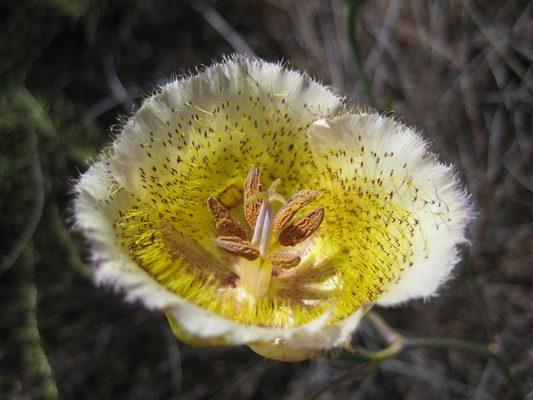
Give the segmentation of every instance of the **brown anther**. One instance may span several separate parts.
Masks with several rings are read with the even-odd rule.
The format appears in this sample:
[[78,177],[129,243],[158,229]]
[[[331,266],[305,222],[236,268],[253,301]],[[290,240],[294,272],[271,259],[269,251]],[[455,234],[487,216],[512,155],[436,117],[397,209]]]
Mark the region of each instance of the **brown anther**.
[[216,223],[216,228],[221,232],[230,236],[235,236],[246,241],[247,237],[247,233],[243,226],[233,219],[224,219]]
[[262,203],[262,199],[257,199],[250,201],[247,200],[252,196],[262,191],[262,184],[260,178],[260,171],[258,166],[254,165],[249,171],[244,184],[244,203],[243,210],[245,218],[249,225],[254,229],[258,217],[260,208]]
[[284,246],[294,246],[311,236],[318,228],[322,222],[324,217],[324,208],[317,208],[298,220],[293,222],[281,231],[278,237],[279,243]]
[[268,256],[268,260],[274,268],[287,269],[294,268],[300,263],[301,259],[299,256],[293,254],[283,253],[273,253]]
[[281,208],[276,215],[273,224],[273,232],[280,232],[291,220],[298,211],[305,206],[309,204],[316,199],[319,195],[319,191],[313,190],[302,190],[293,194],[289,200],[286,205]]
[[236,220],[233,217],[223,204],[219,200],[214,197],[209,197],[207,203],[210,210],[215,220],[216,228],[221,232],[229,236],[236,236],[244,240],[247,238],[247,233],[245,228]]
[[259,251],[246,241],[238,237],[234,236],[222,236],[214,239],[214,244],[221,249],[233,255],[242,257],[246,259],[251,261],[257,259],[260,255]]

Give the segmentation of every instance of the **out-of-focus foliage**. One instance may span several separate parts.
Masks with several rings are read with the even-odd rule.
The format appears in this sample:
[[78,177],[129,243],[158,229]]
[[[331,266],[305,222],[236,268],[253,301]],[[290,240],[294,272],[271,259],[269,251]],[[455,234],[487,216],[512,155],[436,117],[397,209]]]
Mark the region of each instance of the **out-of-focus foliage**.
[[[0,303],[0,393],[7,398],[151,398],[155,399],[252,398],[304,398],[354,364],[321,359],[292,365],[265,360],[242,348],[193,349],[175,341],[163,316],[123,302],[120,296],[93,286],[83,243],[72,229],[69,206],[72,182],[111,140],[110,129],[120,116],[138,107],[143,96],[165,79],[235,50],[228,44],[228,32],[211,27],[205,7],[193,7],[186,1],[8,0],[0,4]],[[533,323],[531,185],[532,146],[530,117],[532,80],[531,7],[526,1],[503,2],[390,0],[365,3],[357,15],[357,39],[376,102],[379,108],[396,111],[431,137],[442,158],[457,164],[479,210],[477,223],[472,226],[472,244],[457,271],[457,278],[443,289],[443,296],[431,304],[412,303],[407,310],[382,312],[389,321],[407,334],[448,336],[489,344],[507,360],[528,394],[533,388],[527,377],[533,366],[530,327]],[[340,0],[299,2],[279,0],[261,2],[220,0],[207,3],[207,10],[216,10],[257,55],[270,60],[283,58],[333,85],[334,89],[364,105],[364,92],[357,80]],[[506,399],[505,380],[492,362],[456,352],[417,351],[384,363],[376,371],[334,389],[334,398],[381,398],[392,397],[449,399],[453,398]],[[376,339],[364,329],[359,339],[369,348],[377,347]]]

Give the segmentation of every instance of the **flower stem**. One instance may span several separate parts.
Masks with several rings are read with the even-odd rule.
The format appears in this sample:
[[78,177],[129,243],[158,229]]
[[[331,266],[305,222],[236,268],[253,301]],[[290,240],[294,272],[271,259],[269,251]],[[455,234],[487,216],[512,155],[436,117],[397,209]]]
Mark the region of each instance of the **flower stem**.
[[420,348],[420,347],[429,348],[442,348],[453,349],[476,354],[492,359],[500,369],[507,380],[513,392],[516,399],[522,399],[524,398],[521,385],[514,376],[505,362],[498,354],[490,350],[487,346],[471,342],[447,338],[431,337],[421,337],[407,340],[405,343],[404,349]]
[[23,323],[17,331],[17,340],[20,340],[22,351],[21,358],[30,372],[31,378],[35,381],[37,385],[35,389],[43,399],[58,399],[60,398],[53,370],[49,362],[44,348],[37,315],[38,311],[38,299],[39,295],[35,280],[35,269],[38,261],[34,243],[30,242],[23,251],[17,261],[17,268],[22,280],[18,293],[20,305],[20,313],[23,318]]
[[348,38],[352,52],[357,79],[360,81],[363,91],[370,106],[377,110],[377,105],[374,97],[372,91],[368,77],[365,72],[361,56],[360,56],[357,43],[356,24],[357,11],[360,6],[364,4],[366,0],[348,0],[345,9],[345,16]]
[[[405,337],[387,324],[379,315],[374,312],[369,312],[366,316],[367,319],[378,333],[385,339],[389,346],[379,351],[357,350],[350,350],[340,353],[332,354],[332,357],[337,358],[367,361],[372,365],[376,366],[380,363],[389,359],[396,358],[402,353],[407,350],[418,348],[429,348],[452,349],[475,354],[494,360],[496,364],[500,369],[507,380],[514,398],[519,399],[524,399],[521,385],[513,375],[505,362],[498,354],[491,350],[486,346],[481,344],[455,339],[436,337],[423,337],[415,338]],[[328,389],[334,386],[328,385]]]

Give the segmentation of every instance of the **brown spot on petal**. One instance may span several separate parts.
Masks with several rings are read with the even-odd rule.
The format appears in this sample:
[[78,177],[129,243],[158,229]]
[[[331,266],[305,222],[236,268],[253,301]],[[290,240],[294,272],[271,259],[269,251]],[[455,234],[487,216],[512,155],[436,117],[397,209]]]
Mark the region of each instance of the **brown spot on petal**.
[[319,192],[315,190],[302,190],[293,194],[293,195],[284,207],[282,207],[276,215],[273,225],[273,232],[279,232],[290,222],[293,217],[300,209],[309,204],[313,201],[319,196]]
[[318,228],[322,222],[324,217],[324,208],[317,208],[298,220],[289,225],[280,232],[278,239],[279,243],[285,246],[294,246],[311,236]]
[[300,263],[301,259],[299,256],[293,254],[285,253],[274,253],[268,256],[268,261],[275,267],[283,269],[289,269],[295,267]]
[[230,236],[236,236],[244,240],[247,238],[247,234],[246,230],[239,222],[234,219],[228,210],[224,206],[220,201],[213,197],[209,197],[207,202],[210,210],[215,220],[216,228],[223,233]]
[[255,248],[249,243],[236,236],[221,236],[214,240],[215,245],[221,249],[233,255],[242,257],[251,261],[257,259],[260,255],[259,251]]
[[247,201],[250,197],[262,191],[262,184],[260,178],[260,171],[258,166],[254,165],[249,171],[244,184],[244,203],[243,210],[245,218],[249,225],[254,229],[259,213],[260,207],[262,203],[262,200],[258,199],[251,201]]

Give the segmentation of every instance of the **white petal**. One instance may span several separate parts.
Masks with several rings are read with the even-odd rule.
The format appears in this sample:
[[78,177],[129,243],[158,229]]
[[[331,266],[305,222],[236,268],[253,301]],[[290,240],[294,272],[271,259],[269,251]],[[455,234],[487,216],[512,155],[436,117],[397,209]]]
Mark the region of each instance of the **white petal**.
[[[112,152],[90,168],[81,178],[76,186],[77,198],[75,204],[76,221],[91,245],[96,281],[123,291],[129,301],[141,301],[146,307],[166,311],[186,333],[192,336],[209,340],[223,339],[227,344],[281,343],[291,349],[308,351],[334,347],[346,342],[361,318],[362,310],[336,325],[331,325],[331,313],[327,313],[307,324],[289,329],[271,328],[244,325],[230,320],[190,302],[163,287],[132,259],[124,248],[118,244],[113,223],[121,211],[130,209],[139,199],[144,200],[150,194],[144,189],[138,175],[138,168],[154,165],[188,152],[188,148],[181,149],[176,146],[164,146],[162,135],[167,134],[177,143],[184,132],[191,137],[198,133],[186,126],[178,132],[174,129],[183,119],[188,120],[193,114],[201,114],[225,98],[232,99],[232,108],[236,105],[255,113],[254,105],[247,99],[239,101],[240,91],[253,96],[252,102],[268,102],[271,96],[282,98],[288,112],[297,117],[301,124],[310,123],[317,118],[334,115],[340,105],[340,99],[325,88],[303,75],[287,70],[280,65],[237,57],[209,68],[198,76],[172,82],[162,88],[160,92],[148,99],[136,114],[127,121],[114,143]],[[222,130],[224,118],[219,118],[214,129]],[[305,142],[304,134],[291,140]]]
[[[416,132],[392,119],[375,114],[363,113],[344,115],[331,119],[322,119],[312,124],[308,131],[313,152],[319,157],[333,150],[341,150],[345,152],[345,157],[340,157],[338,165],[345,173],[350,174],[349,157],[352,151],[376,152],[380,157],[367,157],[362,175],[352,175],[353,179],[375,179],[382,178],[384,184],[380,188],[385,193],[394,191],[394,202],[413,213],[419,222],[413,240],[414,255],[411,260],[412,266],[402,266],[405,270],[398,279],[390,283],[383,294],[375,301],[381,305],[391,305],[407,301],[412,298],[427,297],[434,295],[441,284],[448,279],[453,267],[458,260],[457,245],[465,242],[465,227],[471,216],[471,206],[468,198],[451,168],[439,162],[434,154],[429,152],[426,144]],[[397,185],[399,181],[406,181],[405,176],[418,188],[416,194],[404,185]],[[418,200],[414,201],[415,197],[426,198],[428,202]]]
[[[335,326],[330,324],[331,313],[327,313],[305,325],[289,329],[257,327],[240,324],[197,306],[172,293],[158,283],[128,257],[122,249],[116,245],[110,217],[117,209],[114,203],[106,204],[112,180],[106,172],[106,166],[103,161],[92,167],[83,177],[78,186],[78,198],[75,205],[78,226],[83,229],[93,249],[93,261],[95,265],[95,278],[98,283],[110,285],[124,293],[129,302],[141,301],[147,308],[163,310],[169,314],[185,333],[193,337],[213,341],[221,339],[227,344],[263,344],[270,346],[271,358],[294,358],[294,354],[310,355],[315,352],[340,346],[348,342],[365,311],[361,309]],[[121,199],[121,207],[126,203],[128,199]],[[282,352],[275,353],[277,347],[282,347]],[[94,209],[97,203],[100,209]]]
[[[166,158],[173,160],[189,150],[175,145],[185,141],[181,135],[186,135],[188,144],[198,133],[194,126],[188,126],[187,122],[196,117],[208,119],[209,128],[224,133],[228,121],[237,122],[245,115],[252,115],[257,118],[258,127],[257,132],[268,132],[273,129],[280,130],[279,124],[272,126],[276,115],[261,115],[261,105],[267,105],[267,113],[271,112],[268,107],[274,102],[283,101],[287,112],[295,120],[310,123],[320,117],[334,115],[340,107],[342,100],[326,88],[303,74],[290,70],[278,63],[269,63],[256,59],[250,59],[238,56],[218,64],[214,64],[198,75],[174,81],[162,87],[158,93],[146,100],[141,108],[125,124],[122,131],[113,144],[114,156],[110,167],[115,177],[121,177],[121,183],[130,190],[142,194],[138,177],[138,168],[153,164],[163,164]],[[228,106],[215,117],[210,116],[207,111],[220,104],[222,100],[227,100]],[[263,140],[260,134],[252,137],[256,132],[247,131],[239,133],[250,136],[251,140],[257,142]],[[163,146],[167,134],[172,138],[174,146]],[[304,139],[304,135],[294,136],[295,143]],[[161,136],[155,140],[150,136],[154,133]],[[150,151],[150,159],[145,155]],[[272,175],[278,171],[269,171]],[[179,132],[174,131],[179,126]],[[233,125],[229,125],[230,131]]]

